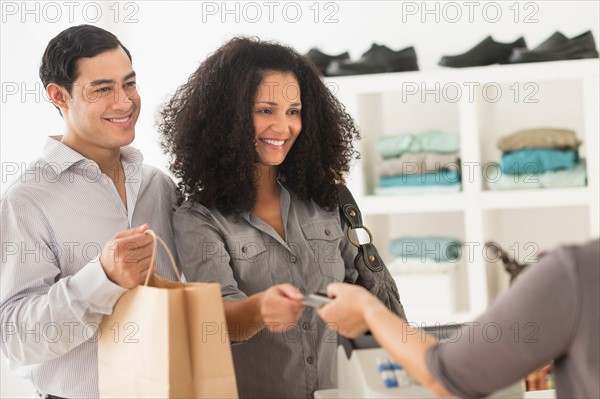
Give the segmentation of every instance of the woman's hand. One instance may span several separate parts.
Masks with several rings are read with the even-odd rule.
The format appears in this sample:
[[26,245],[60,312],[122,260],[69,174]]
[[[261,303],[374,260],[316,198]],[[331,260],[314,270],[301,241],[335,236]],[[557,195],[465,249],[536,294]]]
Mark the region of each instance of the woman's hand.
[[369,329],[365,317],[366,313],[371,309],[383,306],[375,297],[362,287],[355,285],[336,283],[332,283],[327,288],[327,295],[335,299],[333,301],[317,309],[317,314],[325,321],[330,324],[330,328],[335,328],[339,334],[352,338],[355,338],[363,334]]
[[284,332],[294,327],[300,318],[304,309],[302,302],[304,297],[297,288],[289,284],[280,284],[272,287],[264,291],[258,304],[261,317],[264,324],[271,332]]

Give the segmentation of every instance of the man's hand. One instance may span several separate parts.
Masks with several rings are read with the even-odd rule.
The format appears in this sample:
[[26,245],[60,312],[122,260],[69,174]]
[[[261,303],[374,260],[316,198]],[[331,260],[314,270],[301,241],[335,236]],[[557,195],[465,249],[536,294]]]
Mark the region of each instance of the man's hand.
[[100,262],[108,278],[116,284],[124,288],[132,288],[144,282],[149,269],[153,246],[153,237],[145,233],[148,229],[148,225],[145,224],[139,227],[116,233],[103,247],[100,257]]

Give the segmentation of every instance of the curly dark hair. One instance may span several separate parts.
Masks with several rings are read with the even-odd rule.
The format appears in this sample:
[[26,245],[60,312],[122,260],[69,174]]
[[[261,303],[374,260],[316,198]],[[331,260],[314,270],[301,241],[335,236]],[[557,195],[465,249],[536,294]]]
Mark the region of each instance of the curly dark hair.
[[344,174],[348,172],[351,160],[359,157],[353,146],[354,139],[360,139],[356,126],[343,107],[322,81],[315,66],[311,62],[291,48],[278,43],[262,41],[256,38],[236,37],[226,43],[204,61],[160,111],[161,118],[158,122],[162,148],[170,157],[170,170],[182,181],[178,184],[185,198],[225,213],[252,211],[256,202],[255,169],[259,161],[256,147],[252,113],[256,93],[266,73],[273,71],[294,74],[300,85],[302,130],[279,169],[286,186],[304,200],[312,199],[319,205],[330,210],[337,207],[338,196],[335,184],[344,182]]

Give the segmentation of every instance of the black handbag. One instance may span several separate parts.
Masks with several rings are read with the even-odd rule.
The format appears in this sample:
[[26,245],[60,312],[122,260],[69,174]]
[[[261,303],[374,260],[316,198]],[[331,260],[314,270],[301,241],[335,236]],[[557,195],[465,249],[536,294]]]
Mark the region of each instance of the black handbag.
[[510,283],[512,284],[516,278],[529,264],[520,263],[514,258],[495,241],[485,242],[484,249],[488,251],[491,250],[493,255],[494,255],[501,260],[504,266],[505,270],[509,273],[510,277]]
[[[358,253],[354,261],[354,265],[358,273],[358,277],[355,282],[351,282],[362,286],[369,291],[388,307],[392,312],[406,320],[406,316],[401,302],[396,284],[388,269],[382,259],[372,241],[372,233],[363,225],[361,212],[349,189],[344,185],[337,185],[339,196],[339,208],[341,219],[343,224],[342,229],[347,231],[348,238],[352,244],[358,248]],[[352,230],[363,228],[369,235],[370,239],[368,243],[361,244],[353,240],[350,234]]]

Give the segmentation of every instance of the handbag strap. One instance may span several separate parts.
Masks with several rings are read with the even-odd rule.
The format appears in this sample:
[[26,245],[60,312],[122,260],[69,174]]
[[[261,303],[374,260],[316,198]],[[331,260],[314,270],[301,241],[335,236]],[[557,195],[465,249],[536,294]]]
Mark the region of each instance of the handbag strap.
[[145,286],[149,285],[150,276],[156,272],[156,267],[155,263],[158,244],[159,243],[163,246],[169,257],[171,265],[177,277],[178,282],[182,282],[182,279],[173,256],[170,250],[164,240],[157,235],[155,233],[153,230],[148,230],[145,232],[153,237],[153,247],[149,270],[148,271],[144,285]]
[[[350,190],[344,184],[338,184],[337,187],[339,195],[339,206],[341,218],[345,223],[347,227],[347,235],[351,243],[359,249],[355,262],[361,257],[367,267],[374,272],[378,272],[383,269],[384,264],[375,246],[372,242],[372,235],[369,229],[363,225],[362,216],[359,208]],[[363,229],[369,234],[370,240],[368,243],[361,244],[352,240],[350,232],[357,229]]]

